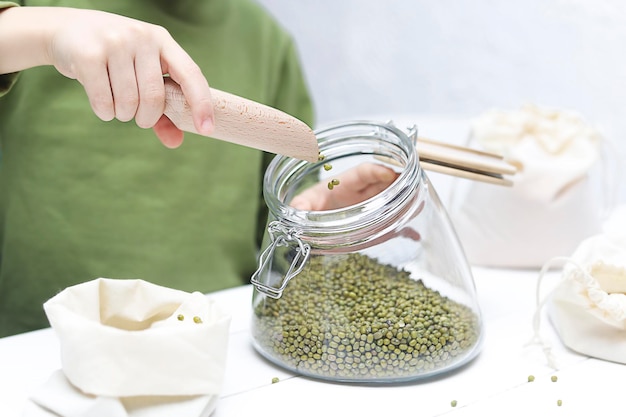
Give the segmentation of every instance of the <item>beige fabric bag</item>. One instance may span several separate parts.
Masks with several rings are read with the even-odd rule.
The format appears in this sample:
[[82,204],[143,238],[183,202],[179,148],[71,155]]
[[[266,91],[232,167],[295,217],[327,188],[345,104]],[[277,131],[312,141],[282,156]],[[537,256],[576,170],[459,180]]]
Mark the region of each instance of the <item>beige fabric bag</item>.
[[230,320],[230,316],[224,313],[214,300],[198,292],[190,293],[153,284],[146,281],[101,278],[67,288],[45,303],[44,309],[60,343],[62,369],[55,372],[45,384],[33,393],[24,413],[26,417],[46,416],[50,411],[61,417],[131,417],[183,415],[194,417],[206,417],[214,410],[221,391],[225,370]]
[[[605,213],[612,205],[608,199],[613,197],[609,176],[601,171],[595,176],[594,171],[610,167],[602,158],[603,145],[607,142],[577,114],[567,111],[546,109],[527,104],[517,111],[492,110],[473,120],[469,145],[504,155],[507,161],[517,166],[519,171],[513,178],[514,186],[508,187],[456,179],[452,183],[448,211],[471,264],[494,267],[539,268],[551,257],[569,255],[581,240],[600,232]],[[606,179],[606,184],[601,183],[600,179]]]
[[[551,365],[557,367],[555,359],[540,333],[540,323],[543,307],[548,306],[548,315],[563,344],[576,352],[600,359],[626,364],[626,208],[616,212],[607,224],[605,232],[584,240],[570,257],[558,257],[547,262],[540,274],[538,285],[538,307],[534,318],[535,342],[543,345]],[[545,298],[541,300],[541,285],[547,270],[557,263],[563,264],[561,279]]]

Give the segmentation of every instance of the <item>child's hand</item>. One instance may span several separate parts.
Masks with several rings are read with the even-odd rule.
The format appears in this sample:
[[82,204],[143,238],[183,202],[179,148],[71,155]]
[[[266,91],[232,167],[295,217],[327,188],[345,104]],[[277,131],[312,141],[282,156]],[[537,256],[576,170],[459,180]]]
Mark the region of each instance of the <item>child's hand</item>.
[[[94,111],[102,120],[117,119],[123,121],[135,120],[138,126],[145,128],[153,127],[157,135],[167,147],[177,147],[182,143],[183,135],[164,115],[164,90],[163,75],[167,74],[180,85],[192,111],[197,131],[206,134],[212,131],[213,108],[208,83],[197,65],[163,27],[112,14],[97,11],[69,9],[63,16],[64,24],[59,26],[51,39],[49,51],[54,65],[65,76],[77,79],[84,87]],[[59,9],[51,9],[57,13]]]
[[167,74],[180,86],[190,107],[197,132],[209,136],[213,129],[213,106],[208,82],[197,65],[163,27],[114,14],[93,10],[57,7],[12,7],[2,11],[0,31],[0,73],[9,73],[40,65],[53,65],[60,73],[81,83],[86,91],[92,109],[99,118],[106,121],[116,119],[126,122],[134,119],[137,125],[143,128],[153,128],[160,140],[168,147],[177,147],[182,143],[183,133],[163,114],[165,106],[165,92],[163,76]]

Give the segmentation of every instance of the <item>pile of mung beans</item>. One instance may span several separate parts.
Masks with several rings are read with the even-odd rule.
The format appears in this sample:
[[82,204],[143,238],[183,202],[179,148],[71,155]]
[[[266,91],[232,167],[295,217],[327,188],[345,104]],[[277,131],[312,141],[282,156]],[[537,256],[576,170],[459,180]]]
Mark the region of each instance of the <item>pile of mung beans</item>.
[[312,255],[303,270],[291,280],[279,300],[261,296],[254,307],[254,337],[258,346],[273,359],[287,367],[309,375],[340,380],[385,380],[408,379],[446,367],[462,359],[478,343],[480,328],[479,319],[473,310],[426,287],[421,280],[413,279],[408,272],[378,262],[374,259],[357,253],[339,255]]

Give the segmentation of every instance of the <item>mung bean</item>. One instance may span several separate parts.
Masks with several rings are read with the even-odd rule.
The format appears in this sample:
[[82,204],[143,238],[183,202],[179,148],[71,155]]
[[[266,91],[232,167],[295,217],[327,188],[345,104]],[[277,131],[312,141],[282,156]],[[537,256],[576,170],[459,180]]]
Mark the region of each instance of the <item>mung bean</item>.
[[262,297],[255,302],[253,331],[256,342],[268,355],[284,365],[307,374],[326,378],[356,380],[375,379],[406,379],[443,368],[462,360],[477,344],[479,337],[479,319],[471,308],[452,300],[425,286],[422,280],[413,278],[410,273],[357,253],[331,256],[312,255],[302,271],[292,279],[279,299]]

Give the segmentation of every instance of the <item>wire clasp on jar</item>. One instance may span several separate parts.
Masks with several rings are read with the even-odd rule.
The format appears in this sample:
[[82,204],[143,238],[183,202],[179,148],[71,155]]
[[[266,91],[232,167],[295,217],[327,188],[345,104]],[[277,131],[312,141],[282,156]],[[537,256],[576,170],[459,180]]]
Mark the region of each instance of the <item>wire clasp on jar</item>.
[[[259,258],[258,268],[252,276],[251,283],[261,292],[272,298],[276,299],[280,298],[289,281],[295,276],[301,272],[309,257],[311,249],[309,244],[303,242],[299,237],[300,231],[294,228],[288,228],[278,221],[273,221],[268,226],[268,232],[271,242],[267,248],[263,251]],[[284,247],[295,246],[295,255],[286,274],[278,287],[262,283],[259,279],[263,272],[271,273],[271,261],[277,247]]]

